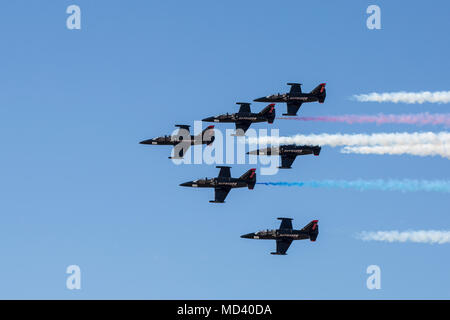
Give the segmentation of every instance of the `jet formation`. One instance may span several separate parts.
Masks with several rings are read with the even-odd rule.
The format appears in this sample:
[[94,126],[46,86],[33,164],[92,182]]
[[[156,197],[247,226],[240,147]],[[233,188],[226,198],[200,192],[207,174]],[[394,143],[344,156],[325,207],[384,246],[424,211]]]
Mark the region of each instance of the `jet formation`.
[[242,102],[237,102],[236,104],[240,105],[239,112],[231,114],[228,113],[216,116],[209,117],[202,120],[202,121],[207,122],[214,122],[235,123],[236,131],[234,135],[239,136],[244,136],[246,132],[252,123],[265,122],[272,124],[275,118],[275,104],[270,104],[258,113],[252,113],[251,110],[250,103]]
[[[265,122],[272,124],[275,119],[275,103],[287,103],[287,112],[282,116],[296,116],[299,109],[303,103],[314,102],[324,103],[326,96],[325,83],[321,83],[309,93],[302,93],[301,83],[287,83],[291,88],[289,93],[270,95],[253,100],[257,102],[267,102],[271,103],[257,113],[252,113],[249,102],[236,102],[240,107],[237,113],[228,113],[203,119],[204,122],[227,123],[234,123],[236,130],[234,136],[244,136],[252,123]],[[256,169],[250,169],[238,178],[231,177],[230,166],[216,166],[220,169],[218,177],[199,179],[179,184],[184,187],[205,188],[213,188],[215,196],[211,203],[224,203],[232,188],[243,188],[254,189],[256,182]],[[261,231],[242,235],[241,238],[254,239],[263,239],[276,240],[276,251],[270,254],[285,255],[293,240],[309,239],[314,242],[318,235],[318,220],[313,220],[300,230],[292,229],[292,218],[278,218],[281,222],[279,229]],[[209,126],[197,135],[190,135],[190,125],[175,125],[179,128],[176,134],[162,136],[142,141],[139,144],[152,145],[168,145],[173,146],[173,156],[168,159],[182,159],[191,145],[210,145],[215,141],[214,126]],[[281,169],[290,169],[297,156],[312,154],[316,156],[320,155],[321,147],[305,145],[300,146],[291,144],[292,145],[283,145],[254,150],[247,153],[251,155],[270,156],[281,156]]]
[[254,99],[255,102],[264,102],[283,103],[287,103],[287,113],[283,114],[283,116],[296,116],[299,109],[303,103],[311,102],[315,102],[324,103],[326,96],[325,82],[320,84],[309,93],[302,93],[301,84],[299,83],[287,83],[291,88],[289,93],[280,94],[280,93]]
[[318,224],[318,220],[314,220],[309,223],[301,229],[297,230],[293,229],[292,222],[293,219],[289,218],[278,218],[281,222],[279,229],[267,230],[260,231],[255,233],[249,233],[241,236],[241,238],[252,239],[276,240],[276,251],[270,253],[276,255],[286,255],[286,253],[291,244],[295,240],[303,240],[308,239],[313,242],[316,241],[319,231]]

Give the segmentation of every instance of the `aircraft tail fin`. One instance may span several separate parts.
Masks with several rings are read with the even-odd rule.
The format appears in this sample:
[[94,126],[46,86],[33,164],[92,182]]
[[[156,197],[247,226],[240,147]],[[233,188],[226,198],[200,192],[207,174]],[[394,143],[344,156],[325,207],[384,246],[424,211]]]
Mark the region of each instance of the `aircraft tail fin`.
[[262,111],[259,112],[259,114],[267,118],[268,123],[272,124],[275,118],[275,104],[269,104],[269,105],[265,107]]
[[320,146],[316,146],[315,148],[314,146],[313,152],[314,156],[319,156],[320,152],[321,152],[321,148]]
[[309,233],[310,240],[312,241],[316,241],[319,232],[318,221],[319,220],[313,220],[304,227],[303,226],[302,231],[305,231]]
[[311,91],[311,95],[312,94],[318,97],[318,99],[319,103],[323,103],[325,101],[326,93],[326,88],[325,90],[326,83],[321,83],[315,88]]
[[256,169],[253,168],[249,170],[240,177],[240,179],[244,180],[247,182],[248,186],[249,189],[253,189],[255,185],[256,181]]

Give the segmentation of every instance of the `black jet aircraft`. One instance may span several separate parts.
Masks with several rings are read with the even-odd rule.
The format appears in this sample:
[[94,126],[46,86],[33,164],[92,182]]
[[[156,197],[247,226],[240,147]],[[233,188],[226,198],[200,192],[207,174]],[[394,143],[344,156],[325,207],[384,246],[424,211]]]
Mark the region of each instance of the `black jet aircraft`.
[[220,168],[220,171],[218,177],[208,179],[208,178],[187,182],[180,184],[180,186],[190,187],[207,188],[215,188],[215,200],[209,201],[212,203],[223,203],[228,194],[232,188],[237,188],[248,187],[248,189],[253,189],[255,185],[256,181],[256,169],[251,169],[238,178],[232,178],[230,172],[230,167],[226,166],[218,166],[215,168]]
[[277,168],[286,169],[290,169],[292,164],[295,160],[297,156],[302,155],[314,154],[316,156],[320,155],[321,147],[319,146],[310,146],[304,145],[300,146],[296,145],[283,145],[276,147],[270,147],[262,149],[254,150],[246,153],[253,155],[264,155],[268,156],[275,155],[275,156],[280,155],[281,157],[281,161],[282,165]]
[[277,103],[282,102],[287,103],[287,113],[283,114],[283,116],[296,116],[299,108],[301,107],[302,103],[318,101],[320,103],[324,103],[326,95],[325,84],[324,82],[319,85],[309,93],[302,93],[301,84],[299,83],[286,83],[291,86],[291,88],[289,93],[280,94],[280,93],[259,98],[254,100],[256,102],[270,102]]
[[190,134],[189,125],[174,125],[180,128],[176,134],[171,136],[166,135],[164,136],[146,140],[140,142],[140,144],[157,145],[170,145],[174,146],[174,157],[169,157],[169,159],[182,159],[187,151],[191,145],[197,145],[204,144],[208,145],[212,144],[215,138],[214,133],[214,126],[209,126],[205,129],[199,134],[195,136]]
[[272,124],[275,118],[275,104],[271,104],[264,108],[261,112],[257,113],[251,113],[250,103],[237,102],[236,104],[240,105],[239,113],[230,114],[226,113],[218,116],[209,117],[201,120],[207,122],[216,122],[235,123],[237,136],[243,136],[252,123],[259,122],[266,122],[266,121],[270,124]]
[[310,239],[311,241],[315,241],[318,235],[318,220],[313,220],[300,230],[294,230],[292,226],[292,218],[278,218],[281,222],[280,228],[275,230],[264,230],[259,232],[246,234],[241,236],[241,238],[254,239],[263,239],[276,240],[276,252],[271,252],[271,254],[281,255],[285,255],[287,251],[293,240],[299,240]]

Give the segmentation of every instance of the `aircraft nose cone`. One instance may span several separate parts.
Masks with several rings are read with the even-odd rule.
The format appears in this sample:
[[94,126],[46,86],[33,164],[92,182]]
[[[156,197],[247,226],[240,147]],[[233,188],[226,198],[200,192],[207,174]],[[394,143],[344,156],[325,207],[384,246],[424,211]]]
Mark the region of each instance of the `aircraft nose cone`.
[[254,233],[251,233],[247,234],[241,235],[241,238],[248,238],[249,239],[254,237]]
[[208,122],[213,122],[215,118],[216,117],[209,117],[204,119],[201,121]]
[[192,187],[192,181],[189,182],[181,183],[180,186],[188,187]]
[[153,139],[152,141],[152,139],[147,139],[149,140],[145,140],[138,143],[142,144],[152,144]]

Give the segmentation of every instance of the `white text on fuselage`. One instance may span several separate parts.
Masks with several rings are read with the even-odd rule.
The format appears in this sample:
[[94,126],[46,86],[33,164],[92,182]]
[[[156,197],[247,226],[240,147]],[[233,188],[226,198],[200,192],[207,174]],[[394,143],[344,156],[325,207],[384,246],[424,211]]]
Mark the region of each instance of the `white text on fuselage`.
[[235,182],[218,182],[217,185],[233,186],[235,186],[238,184]]

